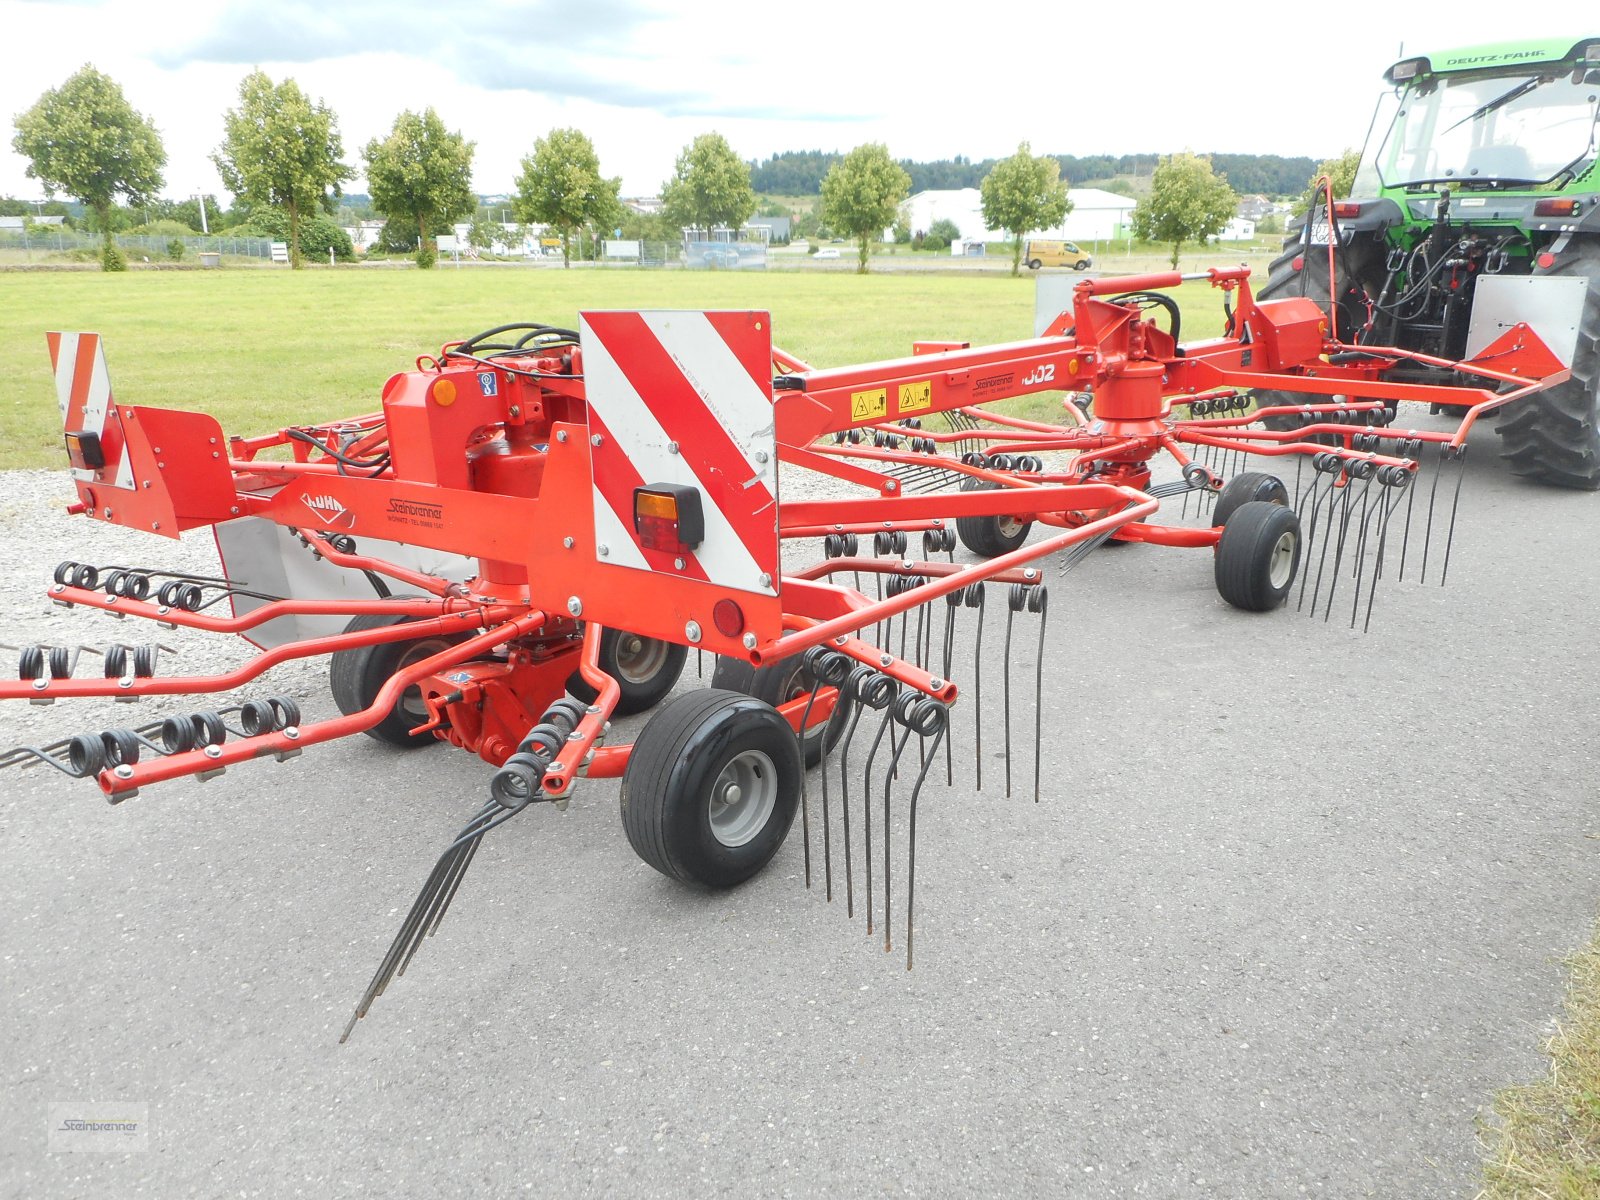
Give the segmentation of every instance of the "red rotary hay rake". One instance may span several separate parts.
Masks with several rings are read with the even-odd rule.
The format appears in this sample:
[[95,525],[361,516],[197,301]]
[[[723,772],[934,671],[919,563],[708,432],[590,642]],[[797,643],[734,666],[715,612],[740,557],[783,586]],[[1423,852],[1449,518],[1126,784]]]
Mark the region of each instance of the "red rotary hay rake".
[[[564,808],[578,777],[620,777],[623,826],[639,856],[671,878],[728,887],[761,870],[801,814],[808,886],[817,832],[828,897],[842,868],[846,906],[880,922],[889,949],[897,836],[903,845],[906,965],[912,963],[916,806],[943,742],[947,783],[958,625],[971,630],[980,788],[985,605],[993,587],[1004,602],[1006,790],[1012,790],[1010,648],[1017,616],[1039,620],[1033,731],[1041,736],[1046,557],[1065,569],[1108,540],[1211,548],[1218,592],[1235,607],[1268,611],[1290,598],[1329,619],[1340,580],[1354,584],[1350,619],[1368,618],[1379,577],[1404,577],[1408,544],[1422,538],[1414,574],[1425,576],[1429,544],[1442,541],[1446,567],[1467,432],[1479,414],[1566,379],[1568,369],[1523,325],[1456,369],[1460,387],[1393,380],[1413,354],[1331,342],[1323,308],[1308,298],[1255,302],[1243,269],[1081,281],[1073,303],[1040,338],[989,347],[920,342],[910,358],[817,370],[774,348],[765,312],[590,312],[577,330],[514,324],[447,347],[387,381],[378,413],[251,438],[227,437],[210,416],[114,401],[96,335],[49,335],[73,476],[84,516],[169,536],[213,526],[225,573],[211,577],[63,562],[49,594],[62,605],[249,638],[261,652],[235,671],[208,677],[158,676],[155,646],[111,646],[97,678],[73,677],[80,653],[70,646],[27,647],[0,696],[43,703],[79,697],[135,699],[236,691],[287,659],[328,654],[337,718],[304,721],[295,702],[274,695],[11,751],[5,765],[46,762],[122,801],[153,783],[300,752],[361,731],[401,748],[447,740],[495,766],[489,797],[441,856],[356,1011],[352,1026],[440,923],[484,835],[539,800]],[[690,647],[717,655],[711,688],[680,695],[654,712],[633,746],[606,744],[611,716],[651,709],[674,687]],[[1180,313],[1167,290],[1199,277],[1226,293],[1222,336],[1180,345]],[[1007,396],[1069,390],[1060,425],[1018,420],[982,407]],[[780,501],[779,462],[857,489],[858,497]],[[1465,409],[1450,432],[1399,430],[1393,423],[1401,400]],[[780,548],[790,539],[822,539],[823,560],[785,573]],[[1248,389],[1299,394],[1306,402],[1251,411]],[[1295,461],[1293,492],[1279,476],[1240,467],[1270,459]],[[805,774],[833,750],[840,765],[813,783]],[[1435,466],[1424,509],[1416,476]],[[1181,499],[1181,523],[1155,519]],[[958,538],[978,561],[955,563]]]

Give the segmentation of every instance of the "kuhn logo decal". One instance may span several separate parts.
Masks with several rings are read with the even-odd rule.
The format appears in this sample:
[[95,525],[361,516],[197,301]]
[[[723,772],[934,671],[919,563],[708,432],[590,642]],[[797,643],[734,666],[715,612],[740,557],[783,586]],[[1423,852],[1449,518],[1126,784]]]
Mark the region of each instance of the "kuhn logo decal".
[[337,498],[327,494],[304,497],[304,503],[325,528],[353,528],[355,521],[355,515],[343,506]]

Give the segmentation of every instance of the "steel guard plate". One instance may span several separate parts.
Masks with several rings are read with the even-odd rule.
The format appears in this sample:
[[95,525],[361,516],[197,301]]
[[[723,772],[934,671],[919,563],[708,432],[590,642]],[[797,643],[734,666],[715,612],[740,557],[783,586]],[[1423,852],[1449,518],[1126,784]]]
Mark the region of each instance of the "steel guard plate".
[[[712,607],[725,598],[738,605],[742,633],[766,642],[780,633],[778,497],[770,320],[766,312],[639,311],[582,313],[580,320],[593,475],[595,586],[583,600],[585,617],[682,642],[691,620],[706,634],[713,633]],[[658,484],[689,485],[700,493],[705,520],[704,541],[679,557],[643,546],[633,523],[634,488]]]

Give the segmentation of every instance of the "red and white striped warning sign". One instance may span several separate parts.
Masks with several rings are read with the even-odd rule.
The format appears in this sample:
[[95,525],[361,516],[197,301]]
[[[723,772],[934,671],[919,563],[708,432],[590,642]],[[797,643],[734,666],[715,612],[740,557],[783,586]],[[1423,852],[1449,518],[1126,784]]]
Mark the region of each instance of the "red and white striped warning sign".
[[[770,320],[765,312],[650,311],[581,313],[581,339],[592,448],[596,539],[599,561],[704,581],[735,590],[776,595],[779,566],[776,451],[772,395]],[[700,490],[705,519],[705,540],[688,555],[677,557],[642,546],[634,526],[634,488],[658,484],[690,485]]]
[[133,485],[131,461],[126,453],[121,423],[116,413],[100,335],[91,333],[52,332],[46,335],[51,355],[63,425],[67,433],[88,433],[98,437],[105,465],[98,470],[73,467],[71,472],[76,481],[91,482],[101,479],[120,489],[131,489]]

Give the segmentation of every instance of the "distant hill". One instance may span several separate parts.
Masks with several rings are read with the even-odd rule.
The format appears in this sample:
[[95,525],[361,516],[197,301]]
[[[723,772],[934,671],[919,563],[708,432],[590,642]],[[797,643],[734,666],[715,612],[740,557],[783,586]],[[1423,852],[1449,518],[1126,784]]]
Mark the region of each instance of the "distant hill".
[[[1319,161],[1311,157],[1210,153],[1213,167],[1225,175],[1236,192],[1288,195],[1304,191]],[[750,163],[753,186],[757,192],[773,195],[810,195],[819,193],[821,181],[833,164],[843,157],[840,152],[786,151]],[[1154,153],[1120,155],[1055,155],[1062,167],[1062,177],[1072,186],[1124,176],[1151,175],[1161,156]],[[994,158],[974,162],[961,155],[950,159],[921,162],[901,159],[900,164],[912,178],[912,193],[926,190],[977,187],[995,164]]]

